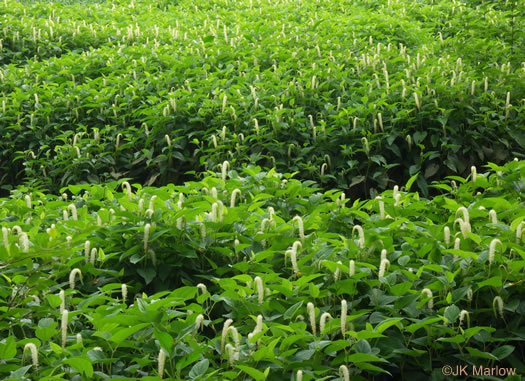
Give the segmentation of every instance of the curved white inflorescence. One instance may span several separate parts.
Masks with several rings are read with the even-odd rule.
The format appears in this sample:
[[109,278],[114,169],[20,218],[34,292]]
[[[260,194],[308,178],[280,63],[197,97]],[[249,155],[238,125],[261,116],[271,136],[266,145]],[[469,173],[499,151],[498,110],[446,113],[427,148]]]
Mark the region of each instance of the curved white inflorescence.
[[317,333],[316,326],[315,308],[313,304],[314,303],[308,302],[307,307],[307,311],[309,318],[312,330],[313,337],[314,335],[315,337]]

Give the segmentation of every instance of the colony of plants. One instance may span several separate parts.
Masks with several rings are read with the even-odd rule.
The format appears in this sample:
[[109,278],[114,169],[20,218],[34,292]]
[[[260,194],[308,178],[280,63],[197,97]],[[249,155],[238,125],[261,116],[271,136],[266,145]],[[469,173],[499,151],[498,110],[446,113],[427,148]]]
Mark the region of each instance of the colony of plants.
[[12,380],[322,380],[445,379],[443,365],[503,369],[503,373],[473,375],[480,379],[521,379],[525,374],[525,246],[525,9],[516,1],[371,0],[299,1],[234,0],[72,1],[45,2],[1,0],[0,21],[0,377]]

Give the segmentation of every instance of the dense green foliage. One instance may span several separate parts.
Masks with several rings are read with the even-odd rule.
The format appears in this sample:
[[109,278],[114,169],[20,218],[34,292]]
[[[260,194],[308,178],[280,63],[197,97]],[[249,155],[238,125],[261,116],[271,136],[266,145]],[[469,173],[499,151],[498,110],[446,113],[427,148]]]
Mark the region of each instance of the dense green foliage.
[[524,154],[525,144],[525,66],[523,8],[497,2],[402,1],[264,2],[243,1],[105,2],[95,5],[48,3],[22,4],[12,0],[5,0],[0,10],[3,16],[0,80],[0,129],[3,137],[0,148],[3,189],[25,182],[57,191],[60,186],[82,182],[95,183],[127,177],[144,184],[159,185],[191,179],[192,174],[229,160],[235,168],[247,163],[278,168],[279,172],[298,171],[300,178],[316,180],[327,189],[334,186],[358,196],[372,196],[420,172],[415,185],[427,196],[428,184],[447,175],[467,175],[471,165],[481,166],[490,160],[498,164]]
[[512,369],[516,380],[525,374],[525,286],[525,247],[525,82],[525,9],[512,1],[376,0],[295,1],[223,0],[69,0],[50,2],[0,0],[0,192],[0,333],[0,378],[14,380],[104,380],[108,379],[245,380],[445,380],[444,365]]
[[[336,379],[339,366],[347,365],[353,380],[373,379],[374,375],[391,374],[398,378],[439,379],[444,364],[470,364],[516,368],[517,374],[524,374],[525,307],[523,281],[525,254],[522,243],[525,215],[525,161],[513,162],[468,180],[455,179],[460,185],[436,184],[451,191],[430,201],[419,199],[418,193],[385,191],[378,200],[349,202],[341,199],[341,192],[321,192],[307,183],[256,168],[226,172],[226,182],[217,174],[182,186],[143,188],[136,184],[129,194],[116,184],[69,186],[62,197],[33,192],[30,199],[21,191],[1,203],[5,239],[0,251],[3,270],[0,280],[0,332],[10,334],[0,344],[0,374],[14,378],[33,375],[34,379],[69,379],[77,373],[88,379],[104,379],[111,375],[142,377],[155,374],[159,349],[166,350],[166,375],[178,379],[225,379],[290,380],[301,369],[306,380]],[[22,347],[31,342],[39,349],[40,368],[22,365]],[[65,308],[69,310],[67,332],[61,347],[59,290],[64,290]],[[221,337],[226,318],[233,321],[226,342],[231,344],[236,359],[231,366]],[[340,330],[343,299],[348,307],[344,336]],[[315,334],[307,310],[308,302],[314,305]],[[121,283],[128,284],[128,301],[122,298]],[[258,314],[263,318],[259,333],[253,334]],[[203,320],[203,328],[195,329],[199,313]],[[256,276],[262,280],[261,295],[256,286]],[[320,329],[320,316],[325,313],[326,324]],[[82,271],[80,275],[71,274],[74,267]],[[236,346],[235,331],[241,336]],[[496,297],[503,302],[499,310]]]

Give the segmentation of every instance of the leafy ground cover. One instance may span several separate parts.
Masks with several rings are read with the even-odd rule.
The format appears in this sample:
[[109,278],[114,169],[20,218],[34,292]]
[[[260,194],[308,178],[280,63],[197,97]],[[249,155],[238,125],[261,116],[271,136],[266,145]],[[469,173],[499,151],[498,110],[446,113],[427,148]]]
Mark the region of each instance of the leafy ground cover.
[[328,2],[193,0],[40,2],[4,0],[0,4],[0,191],[0,230],[0,376],[4,379],[62,380],[153,379],[230,380],[380,380],[385,379],[444,380],[443,365],[512,369],[517,374],[498,374],[514,381],[525,375],[525,303],[523,238],[525,211],[525,50],[524,8],[514,2],[478,1],[339,0]]
[[429,194],[428,184],[447,175],[468,175],[469,167],[490,161],[500,164],[515,157],[523,158],[525,143],[524,85],[525,67],[523,9],[510,2],[386,1],[338,1],[329,3],[194,1],[164,2],[105,2],[92,4],[28,3],[5,0],[0,9],[3,19],[0,78],[0,127],[5,137],[0,144],[0,164],[4,191],[21,182],[57,191],[61,186],[83,182],[97,183],[127,177],[144,184],[159,185],[193,179],[196,174],[229,160],[233,165],[252,164],[276,168],[281,172],[298,171],[300,178],[316,180],[327,189],[337,187],[358,196],[372,196],[420,172],[415,185],[425,196]]
[[[208,175],[201,181],[156,188],[120,183],[68,186],[60,197],[38,192],[26,193],[21,189],[1,201],[2,234],[0,292],[0,331],[4,337],[0,344],[0,374],[9,379],[74,379],[141,378],[206,379],[285,380],[325,380],[344,379],[346,370],[353,380],[378,379],[390,375],[400,378],[442,379],[442,364],[470,364],[516,368],[517,374],[524,374],[525,306],[523,280],[525,253],[523,248],[525,161],[513,161],[502,167],[491,165],[490,171],[434,184],[448,193],[428,201],[409,191],[415,177],[402,189],[386,190],[377,199],[349,202],[340,191],[321,191],[311,183],[255,167]],[[32,344],[38,356],[38,367],[29,359]]]

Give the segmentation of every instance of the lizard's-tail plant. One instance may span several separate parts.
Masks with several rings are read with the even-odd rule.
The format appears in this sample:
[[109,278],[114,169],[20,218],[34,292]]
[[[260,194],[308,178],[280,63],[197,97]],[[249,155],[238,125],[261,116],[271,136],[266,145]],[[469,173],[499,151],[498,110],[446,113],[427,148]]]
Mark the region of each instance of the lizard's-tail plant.
[[224,324],[223,329],[221,335],[221,353],[224,352],[225,345],[225,341],[228,333],[229,328],[233,322],[233,320],[231,319],[227,319]]
[[307,312],[308,314],[311,327],[313,336],[317,336],[316,323],[315,308],[313,304],[314,303],[308,302],[307,307]]
[[258,295],[258,302],[259,304],[263,304],[264,300],[264,286],[261,277],[257,276],[256,276],[254,280],[254,283],[256,291]]
[[76,208],[75,204],[72,204],[68,205],[67,209],[71,211],[72,216],[73,220],[78,220],[77,208]]
[[78,344],[82,344],[83,340],[82,335],[79,333],[77,333],[76,337],[76,341]]
[[498,317],[498,313],[503,320],[504,318],[504,304],[503,300],[500,296],[496,296],[493,300],[493,311],[495,316]]
[[221,164],[219,164],[221,169],[221,176],[223,181],[226,181],[227,173],[228,168],[230,167],[230,163],[227,161],[225,161]]
[[298,370],[296,374],[296,381],[302,381],[303,379],[303,372],[302,370]]
[[75,290],[75,283],[76,275],[78,275],[81,282],[82,280],[82,274],[80,269],[76,268],[75,268],[70,272],[69,279],[70,288]]
[[470,319],[469,314],[467,310],[461,310],[459,317],[459,325],[460,327],[465,320],[466,319],[467,324],[467,328],[470,328]]
[[475,184],[477,180],[477,171],[475,166],[472,166],[471,169],[471,175],[472,183]]
[[427,288],[425,288],[421,291],[421,295],[426,295],[426,296],[431,299],[429,300],[427,305],[429,309],[433,309],[433,294],[431,290]]
[[387,258],[381,260],[379,270],[378,276],[379,278],[383,278],[385,275],[385,273],[390,266],[390,262]]
[[67,334],[68,320],[68,314],[69,314],[68,310],[64,310],[61,315],[61,337],[62,341],[61,343],[63,348],[65,347],[66,343]]
[[233,208],[235,207],[236,201],[236,197],[238,194],[240,198],[241,195],[241,193],[240,189],[234,189],[231,196],[230,207]]
[[302,218],[300,216],[296,216],[293,218],[293,222],[297,222],[299,231],[299,236],[301,240],[301,243],[304,244],[305,238],[304,231],[304,227]]
[[341,299],[341,307],[340,326],[341,333],[344,339],[345,336],[346,330],[346,323],[348,308],[347,302],[344,298],[342,301]]
[[350,260],[349,265],[349,276],[351,277],[355,275],[355,262],[354,260]]
[[497,212],[493,209],[492,208],[489,212],[489,216],[492,224],[496,224],[498,223]]
[[456,219],[454,222],[454,228],[459,222],[460,230],[464,239],[468,238],[467,237],[467,233],[471,232],[471,228],[469,223],[460,218],[456,218]]
[[130,182],[124,181],[121,185],[124,190],[125,187],[128,198],[128,201],[130,201],[132,200],[132,196],[131,187],[129,183]]
[[60,307],[59,311],[61,315],[65,309],[65,294],[64,290],[60,290],[59,294],[60,302]]
[[150,233],[151,226],[149,223],[145,225],[144,230],[144,251],[147,252],[148,246],[149,237]]
[[91,250],[90,259],[90,263],[94,265],[96,260],[96,257],[98,252],[97,248],[92,248]]
[[[334,281],[338,281],[340,277],[340,268],[338,267],[336,267],[336,269],[333,276],[334,276]],[[342,263],[343,262],[339,261],[336,263],[342,265]]]
[[339,374],[340,378],[342,376],[344,381],[350,381],[349,371],[346,365],[341,365],[339,368]]
[[9,241],[8,237],[9,233],[8,229],[6,227],[2,227],[2,232],[3,244],[6,249],[8,249],[9,245]]
[[494,261],[495,253],[496,249],[496,245],[500,244],[499,245],[502,250],[503,247],[502,242],[498,239],[497,238],[492,240],[489,246],[489,254],[488,258],[489,260],[489,264],[492,264]]
[[364,232],[362,227],[359,225],[355,225],[352,230],[352,233],[357,230],[359,235],[358,243],[358,247],[360,248],[364,248],[365,240]]
[[23,356],[29,350],[31,356],[32,362],[32,364],[34,368],[38,368],[38,351],[36,345],[33,343],[28,343],[24,345]]
[[204,321],[204,316],[203,314],[199,314],[196,318],[194,329],[196,333],[197,332],[200,330],[202,330]]
[[322,334],[325,329],[327,319],[328,319],[332,320],[332,316],[327,312],[325,312],[321,315],[320,320],[320,332],[321,336]]
[[450,243],[450,228],[447,226],[445,226],[444,229],[444,241],[447,248]]
[[127,298],[128,291],[127,286],[125,283],[122,283],[121,288],[122,299],[123,303],[125,303]]
[[159,352],[158,359],[158,373],[160,378],[163,378],[164,371],[165,367],[166,357],[166,352],[161,348]]

